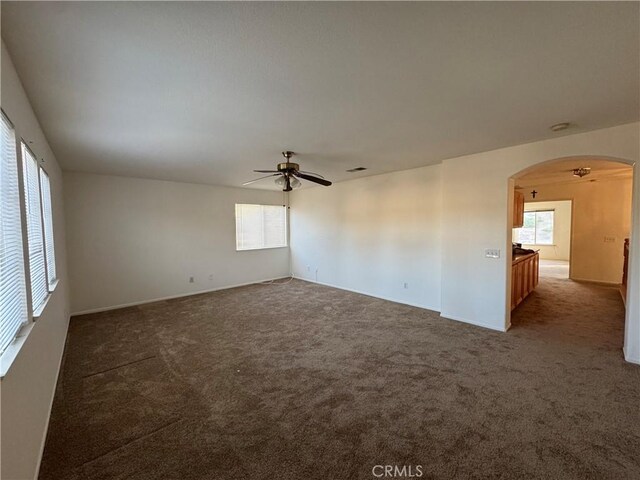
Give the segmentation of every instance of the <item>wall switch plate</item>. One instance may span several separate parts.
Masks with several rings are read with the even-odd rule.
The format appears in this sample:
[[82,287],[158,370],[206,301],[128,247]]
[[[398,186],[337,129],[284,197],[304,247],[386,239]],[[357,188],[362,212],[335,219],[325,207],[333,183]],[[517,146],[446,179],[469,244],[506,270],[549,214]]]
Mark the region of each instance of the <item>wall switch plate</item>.
[[192,276],[190,277],[189,278],[189,283],[194,283],[194,277]]
[[404,289],[408,289],[408,283],[406,282],[405,281],[403,285]]
[[495,259],[500,258],[500,250],[498,249],[485,249],[485,257],[488,258],[493,258]]

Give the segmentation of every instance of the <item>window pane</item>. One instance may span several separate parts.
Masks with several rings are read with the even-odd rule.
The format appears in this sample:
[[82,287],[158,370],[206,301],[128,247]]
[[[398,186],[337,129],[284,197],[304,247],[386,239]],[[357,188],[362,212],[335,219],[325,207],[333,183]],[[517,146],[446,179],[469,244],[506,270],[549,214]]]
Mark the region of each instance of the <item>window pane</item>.
[[536,213],[536,244],[547,245],[553,244],[553,235],[554,211],[540,211]]
[[3,116],[0,125],[0,271],[0,354],[13,341],[21,326],[28,321],[25,273],[23,251],[23,245],[18,174],[18,169],[14,131],[9,122]]
[[527,244],[535,244],[535,228],[519,228],[518,243]]
[[43,217],[46,260],[49,291],[53,291],[53,286],[57,278],[56,271],[53,227],[52,208],[51,199],[50,180],[48,174],[42,169],[40,169],[41,177],[41,185],[42,205]]
[[535,220],[536,222],[535,212],[525,212],[524,215],[524,219],[523,228],[535,228]]
[[23,142],[22,147],[25,190],[25,205],[27,221],[28,253],[30,272],[30,281],[32,300],[32,307],[34,311],[39,309],[47,297],[48,289],[46,274],[44,245],[39,177],[39,168],[36,158]]
[[244,205],[236,204],[236,237],[238,250],[261,248],[263,242],[262,233],[262,210],[260,205]]
[[286,227],[286,208],[282,206],[241,204],[236,204],[236,250],[243,250],[280,247],[285,247],[287,244]]
[[268,248],[286,246],[286,209],[282,206],[263,206],[264,238],[264,247]]

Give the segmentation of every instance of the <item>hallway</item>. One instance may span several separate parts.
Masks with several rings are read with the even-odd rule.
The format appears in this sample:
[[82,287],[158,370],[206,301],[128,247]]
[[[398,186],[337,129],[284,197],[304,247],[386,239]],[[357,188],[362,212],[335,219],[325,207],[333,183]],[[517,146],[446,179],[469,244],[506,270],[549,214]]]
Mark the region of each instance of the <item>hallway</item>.
[[[564,349],[585,348],[590,349],[589,356],[598,357],[606,351],[608,355],[622,357],[624,334],[625,310],[618,288],[572,281],[543,274],[541,269],[539,285],[519,307],[512,312],[512,331],[527,330],[527,336],[546,338],[550,341],[565,343]],[[594,357],[594,364],[599,363]]]

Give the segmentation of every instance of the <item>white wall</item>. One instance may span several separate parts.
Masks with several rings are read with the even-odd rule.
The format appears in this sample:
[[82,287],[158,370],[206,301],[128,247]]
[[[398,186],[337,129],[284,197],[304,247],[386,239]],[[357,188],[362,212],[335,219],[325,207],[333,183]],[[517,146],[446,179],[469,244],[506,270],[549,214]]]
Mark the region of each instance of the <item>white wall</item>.
[[[529,202],[525,203],[525,211],[546,210],[554,210],[553,245],[537,245],[523,244],[523,248],[529,248],[539,250],[540,259],[569,261],[570,257],[571,231],[571,201],[566,200],[562,201],[542,202]],[[514,241],[517,241],[514,237]]]
[[[573,200],[573,242],[571,260],[571,278],[575,280],[583,280],[618,284],[622,281],[623,263],[623,247],[624,239],[629,237],[631,217],[632,179],[618,179],[600,179],[594,182],[585,182],[535,186],[530,188],[538,191],[537,198],[543,200],[569,198]],[[533,203],[537,208],[544,203]],[[615,240],[605,242],[605,237]]]
[[31,329],[17,356],[6,374],[0,382],[1,426],[1,479],[30,479],[36,477],[43,447],[60,363],[64,347],[69,317],[68,285],[67,278],[62,185],[61,171],[32,110],[3,42],[1,64],[1,102],[2,108],[15,126],[17,136],[33,142],[30,146],[38,158],[44,158],[46,168],[51,180],[56,263],[59,282],[40,317]]
[[[583,156],[612,157],[637,162],[640,157],[640,123],[626,125],[579,134],[447,160],[443,162],[443,244],[442,279],[442,315],[499,330],[508,329],[510,313],[506,288],[508,282],[511,242],[508,218],[512,215],[513,203],[510,177],[527,168],[546,161],[563,157]],[[640,306],[638,302],[640,264],[638,247],[640,235],[640,197],[638,193],[640,169],[635,169],[633,204],[636,217],[631,247],[633,261],[630,267],[630,281],[629,290],[634,298],[627,302],[628,323],[625,341],[625,351],[628,360],[640,362]],[[484,250],[488,248],[502,249],[500,259],[485,258]]]
[[[538,164],[560,158],[577,156],[611,157],[635,163],[640,157],[640,123],[635,123],[446,160],[441,165],[341,182],[327,189],[319,187],[294,192],[292,199],[292,251],[294,274],[313,281],[318,268],[318,282],[441,311],[441,316],[502,331],[510,326],[510,310],[508,290],[511,256],[510,218],[513,212],[513,176]],[[640,363],[640,311],[639,296],[640,254],[638,243],[640,236],[640,197],[638,193],[640,169],[635,169],[633,204],[636,217],[632,237],[627,329],[625,337],[625,355],[628,360]],[[500,249],[501,255],[499,259],[485,258],[485,249]],[[401,287],[408,281],[409,289]]]
[[[281,205],[283,200],[282,192],[220,187],[183,183],[65,172],[65,195],[71,290],[71,308],[74,313],[103,309],[259,281],[289,275],[289,248],[236,252],[235,247],[235,203],[259,203]],[[195,278],[195,283],[188,283],[191,276]]]
[[441,166],[437,165],[422,168],[337,183],[329,188],[317,187],[293,192],[291,207],[291,243],[294,274],[298,277],[364,293],[383,298],[436,310],[440,310],[441,210]]

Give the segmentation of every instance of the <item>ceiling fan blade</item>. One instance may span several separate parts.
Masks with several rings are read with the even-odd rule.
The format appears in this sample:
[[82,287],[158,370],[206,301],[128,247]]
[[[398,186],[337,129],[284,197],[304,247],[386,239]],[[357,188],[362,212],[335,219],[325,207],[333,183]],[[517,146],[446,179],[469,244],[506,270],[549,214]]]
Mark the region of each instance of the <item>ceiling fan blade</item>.
[[299,173],[301,173],[314,176],[319,178],[324,179],[325,177],[319,174],[313,172],[303,171],[299,171]]
[[281,173],[277,170],[254,170],[254,172],[259,173]]
[[257,182],[266,178],[275,177],[273,176],[277,176],[280,174],[270,174],[272,175],[268,175],[249,181],[242,184],[244,186]]
[[329,186],[333,183],[329,181],[322,178],[320,178],[312,176],[299,172],[294,172],[294,175],[300,178],[316,183],[320,184],[324,186]]

